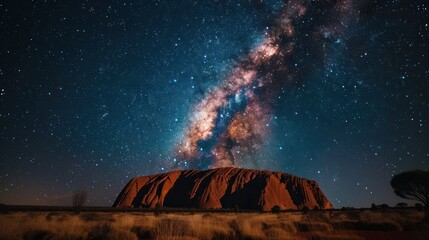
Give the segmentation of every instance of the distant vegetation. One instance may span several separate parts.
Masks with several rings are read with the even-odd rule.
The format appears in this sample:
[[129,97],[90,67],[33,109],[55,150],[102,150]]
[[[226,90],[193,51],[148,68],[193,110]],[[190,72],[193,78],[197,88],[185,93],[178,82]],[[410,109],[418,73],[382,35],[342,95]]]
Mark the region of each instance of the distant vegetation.
[[396,207],[400,207],[405,208],[403,207],[408,207],[408,204],[407,203],[399,202],[401,203],[397,203]]

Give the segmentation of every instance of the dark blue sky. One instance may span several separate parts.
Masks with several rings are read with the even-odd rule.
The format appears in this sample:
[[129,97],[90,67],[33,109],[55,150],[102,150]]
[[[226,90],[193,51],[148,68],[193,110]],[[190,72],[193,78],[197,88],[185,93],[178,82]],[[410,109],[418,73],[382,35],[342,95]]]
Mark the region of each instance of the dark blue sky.
[[[107,3],[103,1],[43,2],[19,2],[8,1],[0,3],[0,154],[0,201],[9,204],[44,204],[69,205],[71,192],[77,189],[88,190],[90,205],[110,205],[130,177],[158,173],[174,158],[173,149],[184,133],[194,105],[203,99],[209,89],[220,84],[234,67],[263,39],[265,31],[271,28],[283,6],[282,1],[152,1]],[[419,1],[373,1],[353,3],[355,14],[340,33],[328,29],[331,23],[342,23],[330,10],[337,1],[307,1],[308,15],[295,23],[295,50],[285,62],[293,74],[293,82],[279,86],[271,103],[270,134],[264,140],[262,149],[255,153],[259,168],[285,172],[317,180],[335,207],[349,206],[366,207],[373,203],[395,204],[403,200],[395,196],[389,184],[392,175],[405,170],[429,168],[429,64],[427,48],[429,28],[427,3]],[[314,37],[315,29],[320,30],[320,37]]]

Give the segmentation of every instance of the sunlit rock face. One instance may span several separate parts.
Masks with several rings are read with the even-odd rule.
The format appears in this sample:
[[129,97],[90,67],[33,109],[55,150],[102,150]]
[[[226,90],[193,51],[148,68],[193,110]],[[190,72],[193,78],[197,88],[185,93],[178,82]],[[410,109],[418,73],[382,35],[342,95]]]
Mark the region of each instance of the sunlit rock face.
[[209,209],[233,208],[269,211],[276,205],[283,209],[289,209],[296,210],[306,208],[329,209],[333,208],[331,204],[315,181],[294,176],[286,173],[238,168],[218,168],[207,170],[185,170],[132,178],[116,199],[113,207],[141,207],[146,208],[161,207]]

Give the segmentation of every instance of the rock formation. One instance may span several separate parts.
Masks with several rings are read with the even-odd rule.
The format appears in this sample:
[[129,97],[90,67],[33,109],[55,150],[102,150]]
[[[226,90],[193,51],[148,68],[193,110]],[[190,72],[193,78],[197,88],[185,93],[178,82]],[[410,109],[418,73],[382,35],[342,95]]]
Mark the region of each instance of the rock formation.
[[233,208],[270,211],[274,206],[278,206],[282,209],[297,209],[310,208],[329,209],[333,207],[315,181],[294,176],[286,173],[238,168],[218,168],[203,171],[199,170],[185,170],[132,178],[116,199],[113,207],[137,207],[152,208],[156,207],[189,208],[208,209]]

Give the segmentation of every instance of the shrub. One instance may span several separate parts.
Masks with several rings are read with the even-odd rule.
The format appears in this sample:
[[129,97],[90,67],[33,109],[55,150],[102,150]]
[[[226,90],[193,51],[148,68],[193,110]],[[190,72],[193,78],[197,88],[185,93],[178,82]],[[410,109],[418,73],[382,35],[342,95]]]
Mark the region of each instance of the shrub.
[[280,206],[276,205],[274,206],[273,206],[271,210],[273,214],[274,213],[279,213],[281,209]]
[[425,209],[424,208],[423,204],[419,203],[417,203],[414,205],[416,209],[421,210]]
[[396,207],[403,208],[408,206],[408,204],[403,202],[399,202],[401,203],[398,203],[397,202]]
[[305,207],[304,207],[300,210],[304,213],[308,213],[309,209],[307,206]]
[[381,204],[380,207],[382,209],[388,209],[389,207],[389,205],[387,204]]

